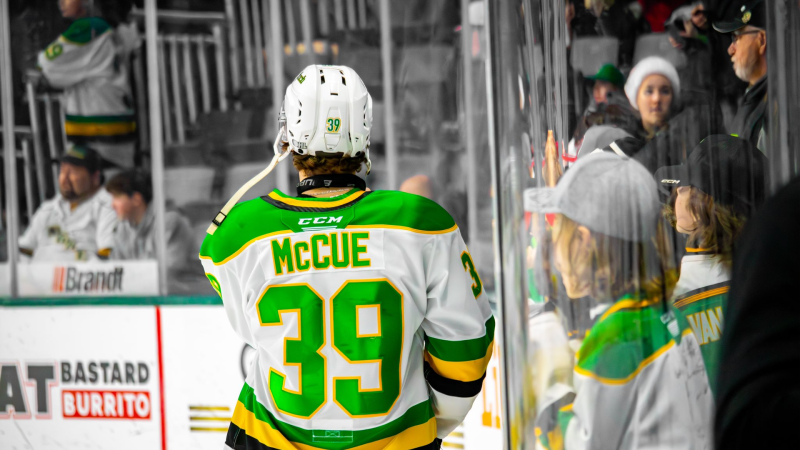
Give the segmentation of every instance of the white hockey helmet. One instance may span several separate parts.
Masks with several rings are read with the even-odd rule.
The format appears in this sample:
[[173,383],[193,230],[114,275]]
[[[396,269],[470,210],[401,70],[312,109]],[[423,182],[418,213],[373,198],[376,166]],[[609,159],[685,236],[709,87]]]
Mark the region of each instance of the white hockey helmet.
[[[289,147],[289,151],[301,155],[312,155],[331,156],[340,155],[355,157],[363,154],[366,158],[367,174],[371,168],[369,154],[370,132],[372,125],[372,99],[363,82],[353,69],[345,66],[312,65],[305,68],[292,82],[287,88],[279,120],[280,128],[278,140]],[[281,153],[277,144],[274,152]]]

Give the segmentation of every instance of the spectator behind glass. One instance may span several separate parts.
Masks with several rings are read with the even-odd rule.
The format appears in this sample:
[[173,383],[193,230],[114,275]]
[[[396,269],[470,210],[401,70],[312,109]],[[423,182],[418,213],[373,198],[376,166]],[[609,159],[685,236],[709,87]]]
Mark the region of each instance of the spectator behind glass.
[[614,37],[619,40],[619,67],[628,68],[632,65],[635,46],[637,37],[650,31],[648,24],[643,20],[641,8],[638,2],[629,0],[585,0],[585,7],[597,18],[596,29],[597,33],[602,36]]
[[738,110],[731,126],[729,132],[748,141],[762,151],[766,152],[766,137],[767,75],[767,64],[766,8],[763,0],[733,1],[729,9],[722,19],[713,23],[714,29],[721,33],[732,33],[732,42],[728,49],[736,76],[750,85],[739,101]]
[[139,43],[135,27],[120,27],[116,29],[120,15],[126,14],[131,5],[130,0],[115,1],[109,0],[59,0],[59,6],[65,18],[74,19],[72,25],[44,50],[38,56],[37,64],[49,87],[64,90],[65,120],[65,132],[70,142],[90,145],[109,163],[122,167],[132,167],[134,162],[136,127],[131,90],[128,79],[128,55]]
[[680,276],[673,295],[672,304],[681,332],[693,331],[692,336],[700,346],[712,392],[716,391],[716,378],[718,373],[720,348],[727,303],[734,244],[748,219],[766,197],[765,173],[767,165],[766,159],[761,152],[744,140],[726,135],[714,135],[706,138],[691,152],[685,165],[664,167],[656,171],[656,179],[665,191],[672,190],[665,213],[678,232],[688,236],[685,255],[681,261]]
[[800,272],[800,207],[800,176],[796,178],[767,201],[748,224],[734,252],[731,288],[723,338],[714,432],[715,448],[719,450],[738,450],[760,448],[794,448],[797,434],[797,419],[800,415],[800,379],[797,372],[800,362],[800,303],[797,297],[797,277]]
[[559,397],[551,391],[546,398],[556,399],[537,416],[539,442],[547,448],[549,443],[562,442],[565,449],[584,449],[638,448],[645,441],[653,448],[687,449],[706,448],[709,443],[701,429],[709,424],[711,399],[699,400],[695,394],[709,389],[703,373],[685,370],[687,358],[701,367],[703,362],[682,351],[661,319],[677,276],[670,264],[669,249],[657,225],[660,213],[656,184],[645,168],[630,158],[605,152],[583,156],[562,177],[554,189],[536,189],[526,192],[525,209],[532,212],[556,214],[552,232],[553,266],[561,275],[568,297],[574,300],[589,296],[595,303],[592,311],[595,322],[577,352],[572,387],[557,384],[552,387],[563,392]]
[[[597,73],[586,78],[592,85],[592,99],[578,122],[567,148],[567,154],[574,157],[583,149],[582,144],[585,136],[592,127],[603,125],[618,127],[623,129],[627,135],[636,134],[639,128],[636,123],[638,119],[624,94],[625,77],[613,64],[606,64],[599,69]],[[592,147],[592,151],[596,148]]]
[[596,74],[586,77],[587,80],[592,83],[592,97],[593,103],[586,109],[594,111],[597,109],[597,105],[609,103],[609,94],[624,89],[625,81],[624,75],[612,64],[605,64],[600,68]]
[[724,115],[726,125],[730,126],[737,109],[737,101],[746,86],[736,76],[727,54],[727,49],[731,43],[730,36],[712,31],[709,15],[714,11],[707,11],[704,3],[696,2],[675,10],[667,25],[672,45],[685,53],[688,63],[679,72],[686,102],[693,103],[711,102],[720,105],[720,114]]
[[[155,219],[154,208],[149,207],[152,200],[152,183],[149,175],[141,170],[136,169],[123,172],[110,179],[106,185],[106,189],[113,198],[111,204],[120,222],[114,234],[116,246],[111,258],[125,260],[156,259],[155,240]],[[172,270],[184,270],[192,266],[198,250],[192,239],[192,232],[189,220],[175,211],[167,211],[165,215],[166,255],[167,269]]]
[[625,92],[632,107],[639,112],[644,136],[648,139],[654,137],[659,130],[666,126],[679,101],[680,93],[680,82],[677,71],[669,61],[659,57],[649,57],[640,61],[632,70],[625,85]]
[[640,138],[638,149],[634,138],[628,139],[625,153],[640,162],[653,174],[659,167],[682,164],[689,151],[706,136],[719,133],[722,129],[718,106],[707,103],[694,104],[681,108],[681,83],[676,68],[668,61],[659,57],[648,57],[639,62],[630,73],[624,90],[632,106],[639,111],[641,119],[641,128],[636,138]]
[[72,145],[61,159],[59,177],[59,194],[54,198],[44,202],[35,213],[28,227],[19,239],[20,252],[32,257],[33,262],[80,261],[108,258],[114,247],[113,232],[117,222],[111,203],[111,196],[102,188],[102,160],[92,148]]

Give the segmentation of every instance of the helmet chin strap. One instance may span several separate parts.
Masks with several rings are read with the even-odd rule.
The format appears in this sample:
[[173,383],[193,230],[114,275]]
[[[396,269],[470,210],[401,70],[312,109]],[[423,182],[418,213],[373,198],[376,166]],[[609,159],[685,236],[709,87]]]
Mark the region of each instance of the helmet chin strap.
[[218,228],[222,223],[233,208],[239,201],[249,190],[263,179],[282,161],[292,153],[287,150],[283,150],[282,141],[282,134],[280,131],[274,143],[275,154],[269,165],[262,171],[251,179],[241,187],[237,191],[228,201],[224,206],[221,211],[217,214],[208,228],[207,233],[213,235]]

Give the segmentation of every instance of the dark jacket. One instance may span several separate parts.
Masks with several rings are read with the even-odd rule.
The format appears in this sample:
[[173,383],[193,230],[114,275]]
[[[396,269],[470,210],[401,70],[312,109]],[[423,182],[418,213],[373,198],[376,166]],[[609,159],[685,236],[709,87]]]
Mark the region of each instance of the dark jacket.
[[715,419],[715,441],[717,449],[733,450],[759,448],[792,448],[796,438],[797,419],[800,415],[800,378],[797,373],[800,361],[800,303],[797,298],[797,276],[800,271],[800,235],[796,232],[800,226],[800,178],[796,178],[780,191],[761,208],[746,227],[735,248],[731,287],[722,338],[722,353],[717,384],[717,411]]
[[660,167],[683,164],[693,148],[709,135],[723,133],[723,128],[719,106],[707,102],[699,102],[688,106],[671,118],[668,125],[647,142],[641,150],[631,156],[642,164],[653,174]]
[[759,81],[745,92],[744,96],[739,100],[739,108],[729,131],[730,134],[734,134],[741,138],[749,141],[752,145],[757,146],[761,130],[766,126],[767,86],[767,78],[766,76]]

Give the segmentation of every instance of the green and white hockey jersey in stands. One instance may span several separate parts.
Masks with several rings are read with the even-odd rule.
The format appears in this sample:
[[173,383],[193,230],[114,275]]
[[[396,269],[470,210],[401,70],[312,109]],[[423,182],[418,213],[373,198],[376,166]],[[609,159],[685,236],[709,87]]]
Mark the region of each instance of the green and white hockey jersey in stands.
[[122,25],[115,29],[103,19],[98,17],[89,17],[76,20],[52,43],[38,55],[37,65],[51,87],[65,90],[63,99],[65,112],[64,130],[69,140],[76,143],[89,143],[107,160],[123,167],[131,167],[133,162],[133,143],[136,137],[136,126],[131,89],[128,78],[128,56],[140,42],[134,26]]
[[453,219],[439,205],[423,197],[392,191],[365,192],[355,189],[333,198],[294,198],[275,190],[266,196],[236,205],[214,235],[207,235],[199,254],[209,279],[222,298],[229,320],[238,334],[258,352],[239,398],[228,434],[242,434],[235,442],[247,442],[247,448],[304,449],[416,449],[447,435],[462,421],[480,390],[492,349],[494,321],[475,266]]
[[674,310],[678,325],[683,333],[690,329],[693,334],[686,339],[695,339],[701,350],[711,389],[715,392],[718,373],[724,320],[730,283],[730,270],[726,268],[719,257],[701,249],[687,249],[687,254],[682,258],[680,278],[674,290],[672,306]]
[[597,320],[583,341],[576,357],[572,385],[556,384],[550,387],[536,423],[536,434],[540,445],[550,450],[657,449],[711,449],[712,400],[699,350],[696,345],[678,345],[681,338],[691,335],[691,331],[674,335],[667,329],[664,301],[629,294],[610,305]]

